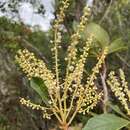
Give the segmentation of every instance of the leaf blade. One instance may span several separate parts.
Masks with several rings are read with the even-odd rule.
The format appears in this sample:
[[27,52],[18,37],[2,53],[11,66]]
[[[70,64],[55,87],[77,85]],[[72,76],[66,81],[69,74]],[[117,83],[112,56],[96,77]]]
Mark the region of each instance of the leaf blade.
[[110,38],[109,35],[106,30],[101,27],[101,26],[97,24],[92,22],[93,23],[90,23],[87,25],[86,34],[91,35],[89,34],[93,34],[93,35],[97,42],[98,41],[99,42],[102,48],[106,47],[106,45],[107,47],[110,42]]
[[31,88],[35,90],[38,95],[39,93],[39,95],[42,99],[42,100],[46,105],[50,105],[48,104],[48,100],[49,100],[47,87],[45,85],[43,80],[39,78],[33,77],[30,82],[30,84]]
[[118,130],[126,126],[130,123],[128,120],[118,117],[113,114],[101,114],[103,115],[96,116],[90,119],[86,125],[83,129],[84,130]]

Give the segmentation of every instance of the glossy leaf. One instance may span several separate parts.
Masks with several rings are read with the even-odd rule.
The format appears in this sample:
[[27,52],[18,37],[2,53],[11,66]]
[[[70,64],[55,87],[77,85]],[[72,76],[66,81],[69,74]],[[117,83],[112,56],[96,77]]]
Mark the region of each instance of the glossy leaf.
[[102,48],[103,48],[109,44],[110,42],[110,38],[107,32],[99,25],[95,23],[91,23],[87,25],[86,34],[88,35],[93,34],[93,35],[95,39],[95,40],[99,42]]
[[49,105],[48,102],[48,98],[49,100],[48,95],[48,91],[46,86],[45,85],[43,80],[39,78],[33,77],[30,82],[30,86],[38,93],[36,94],[40,94],[39,95],[42,99],[45,104],[48,105]]
[[124,127],[128,125],[130,122],[127,120],[119,117],[113,114],[101,114],[103,115],[96,116],[90,119],[83,129],[84,130],[119,130]]

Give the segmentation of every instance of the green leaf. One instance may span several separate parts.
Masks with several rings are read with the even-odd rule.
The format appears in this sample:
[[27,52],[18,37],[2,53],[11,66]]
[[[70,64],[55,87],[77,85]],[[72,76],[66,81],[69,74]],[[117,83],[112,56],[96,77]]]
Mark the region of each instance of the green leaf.
[[126,119],[130,120],[130,118],[125,115],[120,109],[119,106],[115,105],[113,105],[113,104],[109,102],[106,104],[118,114],[125,118]]
[[113,114],[101,114],[103,115],[96,116],[90,119],[83,129],[84,130],[119,130],[124,127],[128,125],[130,122],[127,120],[119,117]]
[[107,32],[99,25],[95,23],[91,23],[87,25],[86,34],[88,35],[93,34],[95,39],[97,40],[95,41],[98,41],[103,49],[106,45],[107,47],[110,42],[110,38]]
[[108,52],[109,54],[112,53],[117,52],[122,50],[127,49],[127,47],[125,43],[123,42],[122,38],[119,38],[115,40],[110,44],[108,50],[109,48]]
[[39,95],[42,99],[45,104],[48,105],[49,105],[48,102],[49,99],[48,94],[48,90],[46,86],[45,85],[43,80],[39,78],[33,77],[30,82],[30,86],[38,93],[36,94],[40,94]]

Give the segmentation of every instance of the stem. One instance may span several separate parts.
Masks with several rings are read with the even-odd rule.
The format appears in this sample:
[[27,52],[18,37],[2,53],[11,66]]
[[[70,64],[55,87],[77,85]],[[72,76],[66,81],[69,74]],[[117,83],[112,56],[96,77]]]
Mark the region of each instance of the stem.
[[69,127],[68,124],[64,123],[66,124],[62,124],[62,126],[60,126],[60,129],[63,130],[68,130]]
[[107,103],[109,99],[108,96],[108,92],[106,82],[106,72],[107,70],[105,62],[103,65],[103,70],[102,74],[100,74],[103,87],[104,95],[104,102],[103,100],[104,104],[104,108],[102,109],[104,109],[104,113],[107,113]]
[[[125,65],[130,68],[130,64],[127,62],[126,58],[122,57],[121,55],[117,53],[116,55],[123,63]],[[127,54],[126,53],[126,55],[127,55]]]
[[78,84],[77,87],[76,87],[71,100],[70,106],[67,113],[66,117],[67,119],[73,107],[74,99],[75,98],[78,87]]
[[72,116],[68,123],[68,125],[70,125],[76,115],[78,111],[77,109]]
[[57,32],[58,32],[56,28],[55,33],[54,39],[55,47],[55,71],[56,75],[57,87],[59,87],[59,76],[58,63],[58,46],[56,41],[57,37]]
[[77,105],[76,109],[73,114],[68,123],[68,125],[70,125],[76,115],[78,111],[81,106],[82,100],[83,97],[80,95],[79,103]]
[[54,114],[60,123],[62,122],[62,121],[59,116],[54,110],[53,112]]
[[[67,100],[66,102],[67,94],[67,83],[69,75],[69,71],[70,59],[68,62],[66,73],[66,78],[64,88],[65,86],[64,95],[63,93],[64,103],[64,112],[66,116],[67,105]],[[66,118],[68,117],[64,117]]]
[[56,29],[54,33],[54,37],[55,51],[55,66],[56,80],[56,85],[58,89],[59,90],[55,93],[57,93],[57,97],[60,109],[60,114],[63,121],[64,119],[64,114],[62,110],[62,107],[60,93],[60,89],[59,76],[58,62],[58,44],[56,40],[57,40],[57,36],[58,30]]

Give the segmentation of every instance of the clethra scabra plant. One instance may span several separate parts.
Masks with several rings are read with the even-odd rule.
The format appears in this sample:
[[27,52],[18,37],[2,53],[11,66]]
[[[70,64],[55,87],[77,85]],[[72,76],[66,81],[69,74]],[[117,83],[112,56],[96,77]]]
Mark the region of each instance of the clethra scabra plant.
[[65,58],[65,62],[67,63],[66,70],[66,74],[63,79],[60,75],[59,56],[59,50],[61,45],[60,45],[62,41],[62,37],[60,28],[63,23],[65,16],[65,12],[69,6],[70,2],[70,0],[63,0],[62,5],[59,10],[59,14],[56,15],[56,18],[53,25],[54,39],[50,41],[54,46],[52,49],[55,64],[52,70],[49,70],[47,66],[44,61],[36,58],[34,54],[30,52],[26,49],[22,50],[19,50],[16,59],[23,71],[27,76],[29,80],[34,77],[36,77],[41,78],[44,82],[44,83],[48,90],[49,96],[48,105],[38,105],[33,103],[29,100],[27,100],[23,98],[21,98],[20,102],[24,105],[33,109],[41,110],[43,113],[43,117],[49,119],[50,119],[52,115],[56,115],[55,116],[58,120],[60,124],[60,128],[64,130],[68,130],[68,127],[71,123],[75,117],[77,113],[81,113],[85,114],[87,113],[96,106],[102,95],[102,92],[97,92],[97,90],[96,85],[94,81],[97,79],[97,75],[104,62],[107,52],[107,48],[104,48],[104,49],[101,54],[98,58],[98,62],[92,70],[92,72],[90,76],[89,75],[85,82],[83,82],[84,68],[93,40],[93,35],[91,34],[87,39],[83,48],[82,54],[78,55],[77,52],[77,45],[78,45],[81,38],[81,33],[86,27],[88,21],[88,17],[90,14],[90,10],[87,6],[85,7],[79,24],[75,33],[70,36],[70,43],[67,51],[67,55]]

